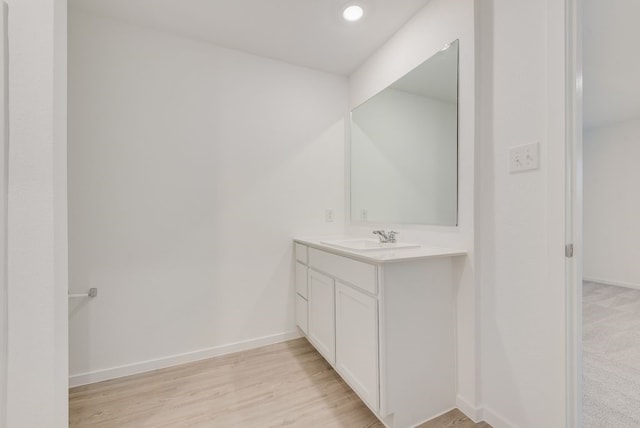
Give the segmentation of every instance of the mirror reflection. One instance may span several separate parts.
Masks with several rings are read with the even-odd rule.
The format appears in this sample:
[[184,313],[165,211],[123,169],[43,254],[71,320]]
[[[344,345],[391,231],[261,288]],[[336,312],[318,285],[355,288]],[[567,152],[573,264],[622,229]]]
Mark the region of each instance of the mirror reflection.
[[351,142],[350,146],[351,166],[351,219],[355,221],[365,221],[404,224],[419,224],[457,226],[458,108],[458,41],[456,40],[388,87],[353,110],[351,114]]

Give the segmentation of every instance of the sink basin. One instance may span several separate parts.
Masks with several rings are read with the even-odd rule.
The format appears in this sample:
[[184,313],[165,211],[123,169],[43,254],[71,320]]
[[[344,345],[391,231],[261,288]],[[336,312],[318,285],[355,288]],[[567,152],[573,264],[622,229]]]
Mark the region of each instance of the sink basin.
[[322,243],[333,246],[346,249],[362,251],[376,251],[394,249],[400,249],[419,248],[420,244],[400,243],[381,243],[377,240],[373,239],[354,239],[350,240],[342,240],[322,241]]

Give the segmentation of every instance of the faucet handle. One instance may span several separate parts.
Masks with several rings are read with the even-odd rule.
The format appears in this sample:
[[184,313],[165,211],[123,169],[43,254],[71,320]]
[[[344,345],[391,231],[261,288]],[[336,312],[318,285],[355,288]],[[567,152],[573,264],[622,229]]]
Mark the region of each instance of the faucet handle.
[[388,232],[388,242],[393,243],[397,242],[396,241],[396,235],[397,235],[400,233],[392,230]]

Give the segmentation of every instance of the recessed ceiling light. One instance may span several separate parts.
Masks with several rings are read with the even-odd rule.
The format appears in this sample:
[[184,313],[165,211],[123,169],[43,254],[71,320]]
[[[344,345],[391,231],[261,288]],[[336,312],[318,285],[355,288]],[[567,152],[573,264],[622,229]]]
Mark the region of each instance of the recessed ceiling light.
[[354,22],[360,20],[364,14],[364,10],[361,6],[357,5],[351,5],[346,7],[343,11],[343,18],[350,22]]

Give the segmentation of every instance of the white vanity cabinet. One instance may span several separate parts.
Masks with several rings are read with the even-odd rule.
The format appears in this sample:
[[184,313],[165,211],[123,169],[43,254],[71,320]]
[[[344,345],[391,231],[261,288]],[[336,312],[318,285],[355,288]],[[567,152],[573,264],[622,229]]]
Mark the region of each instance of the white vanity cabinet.
[[295,287],[296,291],[295,302],[295,313],[297,326],[301,329],[304,334],[308,334],[308,278],[307,255],[307,247],[298,243],[294,244],[295,259]]
[[335,297],[335,288],[334,279],[310,269],[308,273],[309,294],[308,303],[308,331],[307,336],[310,341],[329,363],[335,364]]
[[379,409],[378,324],[378,310],[377,299],[340,282],[336,280],[335,293],[335,327],[336,357],[335,368],[345,379],[365,402],[373,409]]
[[296,240],[296,317],[298,325],[312,344],[388,428],[407,428],[415,426],[455,407],[455,348],[454,273],[453,257],[465,254],[451,250],[398,250],[391,253],[369,253],[345,251],[327,246],[316,240]]

